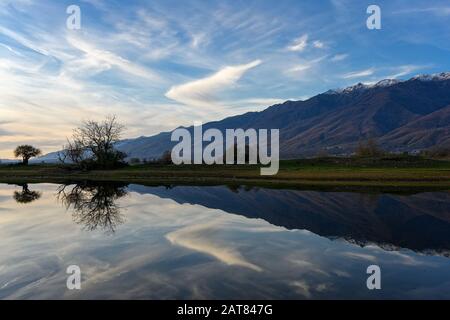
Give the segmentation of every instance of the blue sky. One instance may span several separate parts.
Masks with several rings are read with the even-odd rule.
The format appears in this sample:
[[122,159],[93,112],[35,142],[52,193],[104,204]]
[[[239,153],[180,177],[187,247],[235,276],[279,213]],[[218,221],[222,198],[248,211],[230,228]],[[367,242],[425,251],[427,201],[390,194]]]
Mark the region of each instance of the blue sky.
[[[12,148],[21,143],[35,144],[47,152],[59,149],[72,129],[85,119],[100,119],[109,114],[116,114],[127,127],[126,137],[150,135],[182,125],[190,125],[195,121],[209,121],[249,111],[261,110],[272,104],[290,99],[303,99],[333,88],[340,88],[359,82],[370,83],[386,78],[406,79],[417,74],[450,71],[450,1],[391,0],[387,1],[318,0],[312,1],[287,0],[205,1],[156,0],[150,1],[62,0],[0,0],[0,158],[12,158]],[[367,8],[371,4],[380,5],[382,15],[382,30],[370,30],[366,28]],[[81,7],[81,30],[68,30],[66,8],[74,4]]]

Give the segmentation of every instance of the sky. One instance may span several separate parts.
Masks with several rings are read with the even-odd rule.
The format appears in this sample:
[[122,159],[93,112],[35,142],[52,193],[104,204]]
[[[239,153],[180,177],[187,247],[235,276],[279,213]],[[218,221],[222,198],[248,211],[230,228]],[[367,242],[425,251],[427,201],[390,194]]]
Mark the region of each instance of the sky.
[[[123,138],[148,136],[183,125],[188,126],[198,121],[207,122],[250,111],[260,111],[271,105],[288,100],[302,100],[328,90],[345,87],[359,82],[372,83],[387,78],[406,79],[418,74],[450,71],[450,1],[391,0],[387,1],[319,0],[310,1],[290,0],[200,1],[180,0],[125,1],[117,0],[0,0],[0,158],[13,158],[13,149],[20,144],[33,144],[45,153],[59,150],[73,130],[84,120],[100,120],[109,115],[116,115],[127,128]],[[373,3],[381,8],[381,30],[369,30],[366,25],[367,9]],[[74,30],[67,27],[67,8],[76,4],[81,10],[81,29]]]

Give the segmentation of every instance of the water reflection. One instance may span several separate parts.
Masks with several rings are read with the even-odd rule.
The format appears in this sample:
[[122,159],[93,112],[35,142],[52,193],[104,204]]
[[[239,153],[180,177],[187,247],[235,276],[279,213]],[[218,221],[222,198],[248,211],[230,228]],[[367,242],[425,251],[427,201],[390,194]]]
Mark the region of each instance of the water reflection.
[[273,225],[283,227],[290,230],[307,230],[319,235],[333,240],[342,239],[362,247],[373,244],[390,251],[404,248],[423,253],[450,256],[450,192],[437,192],[406,195],[349,193],[345,192],[322,192],[239,187],[232,188],[218,187],[176,187],[170,190],[162,188],[131,185],[130,190],[144,194],[148,193],[173,200],[180,204],[195,204],[210,208],[217,209],[255,219],[263,219]]
[[[446,192],[425,193],[410,195],[372,194],[337,192],[300,191],[292,190],[278,190],[255,187],[237,186],[207,186],[203,187],[189,186],[172,186],[150,187],[107,182],[85,182],[77,184],[60,185],[57,190],[56,199],[65,206],[66,210],[72,213],[73,221],[83,226],[83,230],[92,231],[100,229],[111,235],[125,220],[117,201],[127,195],[129,191],[145,194],[152,194],[162,198],[170,199],[180,204],[192,204],[253,218],[263,219],[273,225],[283,227],[290,230],[307,230],[319,235],[333,240],[342,239],[362,247],[373,243],[386,250],[398,250],[404,248],[423,253],[450,256],[450,194]],[[38,191],[30,191],[28,184],[21,184],[22,192],[14,191],[14,199],[21,204],[30,203],[40,198],[42,194]]]
[[83,225],[84,230],[93,231],[99,228],[109,233],[114,233],[118,225],[124,223],[124,218],[117,203],[117,200],[127,195],[127,184],[109,183],[98,183],[87,182],[75,185],[62,185],[57,188],[57,199],[64,205],[66,209],[72,212],[73,220],[78,224]]
[[[42,195],[40,199],[25,206],[17,203],[11,196],[16,186],[0,185],[0,299],[288,299],[329,298],[376,299],[381,298],[412,299],[423,298],[450,299],[450,260],[443,255],[449,250],[450,194],[446,192],[416,194],[407,196],[384,194],[368,194],[239,188],[178,186],[172,188],[100,183],[84,183],[77,185],[30,184],[27,190],[38,190]],[[368,291],[366,269],[373,263],[382,268],[382,291]],[[67,265],[79,265],[83,273],[82,290],[67,290]],[[71,215],[65,214],[65,206]]]
[[31,191],[29,188],[28,184],[24,183],[26,184],[19,184],[20,187],[22,187],[22,191],[15,191],[13,197],[17,203],[23,204],[27,204],[39,199],[42,195],[40,192],[36,191]]

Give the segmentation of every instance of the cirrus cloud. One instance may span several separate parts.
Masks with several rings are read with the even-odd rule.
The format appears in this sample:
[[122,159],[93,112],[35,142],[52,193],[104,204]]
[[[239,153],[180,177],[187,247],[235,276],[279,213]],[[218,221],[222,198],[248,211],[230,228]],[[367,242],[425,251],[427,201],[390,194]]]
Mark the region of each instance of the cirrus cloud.
[[371,69],[367,69],[353,72],[347,73],[342,76],[343,79],[352,79],[365,77],[373,75],[375,71],[373,68],[369,68]]
[[110,51],[102,50],[97,48],[90,43],[79,38],[72,37],[68,37],[67,40],[73,47],[83,52],[85,56],[82,66],[95,67],[95,69],[100,70],[108,69],[114,66],[125,72],[141,78],[160,81],[161,80],[160,76],[154,73],[154,72],[143,67],[135,64]]
[[308,35],[306,34],[296,39],[287,49],[291,51],[301,52],[302,51],[307,47],[308,43]]

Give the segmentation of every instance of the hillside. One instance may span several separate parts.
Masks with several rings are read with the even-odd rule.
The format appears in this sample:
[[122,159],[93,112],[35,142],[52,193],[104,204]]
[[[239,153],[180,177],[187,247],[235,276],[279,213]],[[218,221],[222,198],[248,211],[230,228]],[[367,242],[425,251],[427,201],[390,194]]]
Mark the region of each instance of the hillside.
[[[304,101],[290,101],[272,106],[260,112],[251,112],[204,124],[204,129],[217,128],[223,131],[228,128],[255,128],[280,129],[280,154],[282,158],[291,158],[313,156],[326,149],[329,154],[351,154],[359,141],[374,137],[381,142],[384,147],[391,151],[416,151],[438,145],[450,145],[450,73],[417,76],[406,81],[384,80],[372,85],[359,84],[340,90],[330,90]],[[117,145],[118,149],[127,153],[130,158],[157,158],[165,151],[171,149],[174,144],[170,140],[170,131],[153,136],[124,140]]]

